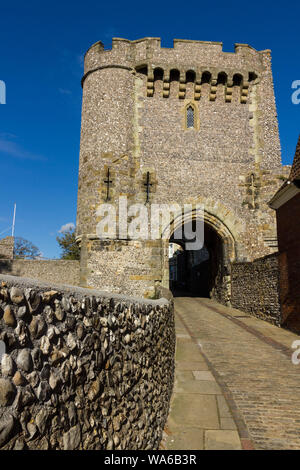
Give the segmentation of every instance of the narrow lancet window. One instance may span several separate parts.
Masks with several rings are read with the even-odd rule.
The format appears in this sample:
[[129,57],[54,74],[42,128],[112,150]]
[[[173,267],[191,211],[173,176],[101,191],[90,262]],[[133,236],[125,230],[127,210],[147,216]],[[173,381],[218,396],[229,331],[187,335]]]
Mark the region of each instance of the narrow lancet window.
[[186,120],[187,124],[187,128],[194,128],[194,110],[192,106],[189,106],[187,109]]

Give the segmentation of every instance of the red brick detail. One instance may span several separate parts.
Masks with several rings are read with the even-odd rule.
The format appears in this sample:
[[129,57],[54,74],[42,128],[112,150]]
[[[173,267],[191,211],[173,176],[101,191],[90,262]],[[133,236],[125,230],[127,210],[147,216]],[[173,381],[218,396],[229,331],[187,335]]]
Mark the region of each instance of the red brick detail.
[[251,440],[247,439],[241,439],[242,450],[255,450],[254,446]]
[[294,159],[293,164],[291,169],[290,178],[291,180],[300,179],[300,134],[299,137],[297,145]]
[[282,206],[277,211],[277,224],[279,248],[280,287],[280,297],[282,309],[282,313],[283,325],[300,334],[300,226],[299,222],[300,208],[300,193]]

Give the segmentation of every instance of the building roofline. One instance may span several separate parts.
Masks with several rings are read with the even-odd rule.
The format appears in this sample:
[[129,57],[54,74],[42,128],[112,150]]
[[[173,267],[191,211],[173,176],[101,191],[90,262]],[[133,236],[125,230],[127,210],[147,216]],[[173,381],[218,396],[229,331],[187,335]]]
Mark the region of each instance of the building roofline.
[[[223,42],[217,41],[208,41],[188,39],[181,39],[175,38],[177,39],[173,39],[173,48],[175,48],[176,44],[183,43],[190,43],[212,45],[221,46],[223,50]],[[161,44],[161,37],[145,37],[133,40],[131,40],[124,38],[116,37],[112,37],[112,43],[117,41],[118,42],[123,42],[129,44],[136,44],[145,41],[159,41]],[[263,50],[259,51],[253,47],[248,44],[240,43],[234,43],[234,52],[228,52],[232,54],[237,53],[237,48],[247,48],[252,50],[257,53],[271,53],[270,49]],[[85,53],[85,56],[90,49],[96,46],[100,46],[101,49],[105,50],[104,45],[102,41],[97,41],[89,47]],[[173,49],[171,48],[166,48],[162,47],[162,49]],[[227,52],[222,50],[225,54]],[[110,48],[106,50],[111,50]]]
[[269,207],[275,210],[278,209],[298,194],[300,194],[300,180],[294,180],[296,181],[287,180],[275,194],[272,199],[268,202]]

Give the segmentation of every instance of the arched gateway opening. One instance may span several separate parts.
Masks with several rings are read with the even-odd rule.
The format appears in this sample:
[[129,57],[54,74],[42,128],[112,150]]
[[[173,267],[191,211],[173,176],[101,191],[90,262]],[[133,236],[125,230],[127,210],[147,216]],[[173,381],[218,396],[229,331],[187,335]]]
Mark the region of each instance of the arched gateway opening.
[[[183,226],[181,222],[176,223],[176,218],[173,222],[167,249],[167,264],[164,275],[168,276],[168,287],[165,281],[165,286],[170,288],[174,296],[189,296],[214,298],[223,303],[229,303],[231,291],[230,280],[230,264],[235,258],[235,244],[233,236],[227,226],[218,218],[210,214],[206,213],[201,221],[204,225],[203,233],[204,237],[203,247],[199,249],[191,249],[189,242],[185,237],[185,233],[190,233],[195,231],[195,223],[198,215],[194,213]],[[182,234],[181,239],[177,236]]]

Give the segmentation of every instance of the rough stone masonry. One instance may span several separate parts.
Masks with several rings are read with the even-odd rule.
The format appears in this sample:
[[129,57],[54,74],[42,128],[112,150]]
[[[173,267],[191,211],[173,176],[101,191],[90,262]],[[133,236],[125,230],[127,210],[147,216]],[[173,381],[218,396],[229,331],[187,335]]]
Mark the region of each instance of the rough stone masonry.
[[168,414],[170,397],[173,388],[175,339],[173,309],[173,303],[164,299],[154,301],[107,294],[97,291],[65,286],[55,286],[28,279],[0,275],[0,339],[6,350],[1,359],[0,388],[0,449],[109,449],[157,449],[162,437],[162,433]]

